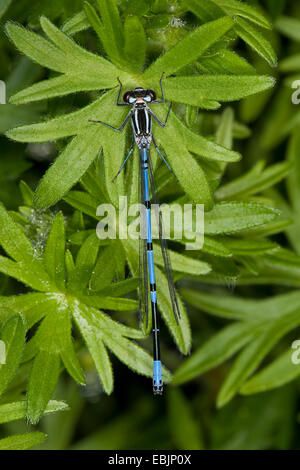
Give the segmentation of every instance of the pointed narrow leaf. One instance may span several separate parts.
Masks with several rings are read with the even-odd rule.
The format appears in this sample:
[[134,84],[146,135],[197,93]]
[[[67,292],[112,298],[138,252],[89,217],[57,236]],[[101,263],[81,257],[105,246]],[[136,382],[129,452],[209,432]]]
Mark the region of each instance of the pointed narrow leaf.
[[90,27],[90,23],[88,21],[85,12],[83,10],[78,13],[75,14],[66,21],[61,28],[64,33],[71,35],[73,35]]
[[27,261],[32,259],[33,255],[33,248],[30,242],[22,230],[13,220],[4,207],[0,203],[0,243],[7,254],[17,261]]
[[88,168],[99,152],[101,145],[96,137],[99,133],[99,128],[96,126],[91,126],[86,132],[86,134],[75,137],[72,141],[59,156],[54,164],[50,168],[40,183],[35,196],[35,203],[38,208],[44,209],[58,202],[68,191],[78,181]]
[[71,276],[69,275],[68,286],[71,290],[75,292],[82,291],[88,284],[90,280],[97,258],[100,242],[95,233],[92,233],[84,242],[81,246],[77,256],[75,268]]
[[187,194],[190,196],[194,203],[205,204],[207,210],[212,207],[213,202],[210,188],[205,174],[202,168],[187,150],[182,136],[178,126],[175,127],[171,118],[167,127],[163,129],[157,126],[155,130],[155,136],[158,142],[164,144],[164,142],[169,143],[163,147],[168,161],[180,184]]
[[7,34],[16,46],[20,50],[33,61],[38,63],[43,66],[62,73],[66,70],[68,65],[66,62],[65,55],[55,46],[47,40],[43,38],[39,35],[30,31],[23,27],[13,23],[7,23],[6,28]]
[[277,66],[277,57],[275,52],[269,41],[259,32],[247,22],[240,18],[236,18],[235,30],[240,37],[252,48],[268,62],[272,66]]
[[30,433],[22,434],[18,435],[14,435],[0,440],[0,450],[26,450],[36,446],[42,443],[46,439],[47,435],[43,433],[39,432],[32,432]]
[[242,394],[247,395],[263,392],[282,386],[298,378],[300,374],[300,369],[299,364],[294,363],[292,356],[294,352],[290,347],[287,351],[274,361],[255,375],[242,386],[241,391]]
[[165,82],[165,94],[167,100],[197,106],[200,99],[200,102],[203,98],[216,100],[225,102],[238,100],[264,91],[274,86],[275,80],[269,76],[249,76],[243,75],[239,76],[229,75],[204,75],[200,76],[183,77],[181,76],[170,78]]
[[83,91],[99,90],[112,87],[114,83],[112,79],[104,76],[100,76],[95,77],[91,75],[80,76],[76,70],[76,73],[63,75],[53,78],[41,81],[13,95],[10,100],[10,104],[24,104],[67,95]]
[[188,358],[183,363],[178,369],[175,374],[172,383],[178,385],[186,382],[196,377],[201,375],[208,370],[216,367],[232,356],[250,341],[254,337],[253,328],[251,329],[247,323],[238,322],[225,328],[216,334]]
[[[0,424],[26,418],[26,411],[27,405],[26,400],[22,400],[22,401],[7,403],[0,405]],[[45,410],[45,414],[50,414],[59,411],[67,410],[68,406],[65,402],[61,401],[51,400],[48,404]]]
[[120,59],[122,56],[123,47],[124,43],[123,31],[123,27],[118,9],[115,0],[97,0],[97,4],[100,14],[103,26],[104,32],[104,37],[102,36],[103,45],[107,52],[110,56],[112,60]]
[[184,141],[189,151],[209,160],[214,160],[224,162],[237,162],[241,159],[241,155],[237,152],[229,149],[193,132],[186,127],[175,115],[173,121],[176,134],[180,131],[180,135]]
[[2,0],[2,2],[0,8],[0,20],[1,18],[5,13],[9,7],[12,1],[13,0]]
[[291,172],[292,166],[289,162],[282,162],[271,166],[258,175],[254,172],[246,174],[239,178],[217,189],[215,195],[217,200],[224,200],[237,199],[243,197],[248,197],[252,195],[260,193],[276,184],[284,178]]
[[221,8],[226,14],[234,16],[240,16],[245,18],[255,23],[264,28],[271,29],[271,25],[269,21],[255,8],[241,1],[237,0],[210,0],[215,4]]
[[216,234],[241,232],[252,227],[262,225],[275,219],[280,213],[273,208],[262,204],[249,202],[232,202],[228,203],[224,203],[216,204],[212,210],[205,215],[205,232],[209,235]]
[[295,41],[300,42],[300,20],[297,18],[285,16],[280,16],[277,20],[275,25],[277,30],[282,33],[282,34]]
[[111,363],[105,347],[102,341],[102,335],[100,329],[95,327],[89,309],[81,304],[74,303],[71,307],[72,309],[74,319],[83,337],[91,355],[98,373],[104,389],[107,394],[111,394],[113,387],[113,377]]
[[157,59],[144,73],[144,77],[148,79],[157,77],[159,79],[163,72],[168,76],[182,68],[198,58],[201,54],[233,27],[233,20],[229,17],[224,17],[199,27],[184,37],[183,39]]
[[60,359],[58,354],[45,351],[40,351],[34,360],[32,369],[29,380],[27,400],[27,417],[32,424],[37,423],[42,416],[53,393],[59,377],[60,369]]
[[139,72],[142,68],[145,60],[146,48],[146,37],[144,29],[138,17],[136,16],[127,16],[125,20],[124,27],[125,44],[124,47],[124,57],[130,66],[134,71]]
[[24,347],[25,340],[26,328],[22,318],[20,315],[15,315],[6,322],[2,329],[0,339],[5,343],[5,363],[0,365],[0,395],[2,394],[14,376],[20,363]]
[[267,328],[265,332],[256,339],[239,355],[230,372],[227,376],[220,390],[217,401],[218,406],[221,407],[228,403],[241,387],[248,377],[252,374],[272,348],[287,332],[299,325],[300,322],[298,312],[292,312],[291,314],[284,317]]

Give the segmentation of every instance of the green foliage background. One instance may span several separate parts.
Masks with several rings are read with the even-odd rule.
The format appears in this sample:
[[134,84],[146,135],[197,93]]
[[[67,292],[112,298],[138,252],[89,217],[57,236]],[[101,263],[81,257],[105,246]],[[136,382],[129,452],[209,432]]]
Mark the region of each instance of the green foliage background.
[[[294,0],[138,0],[52,1],[0,0],[0,79],[6,81],[9,103],[0,106],[0,277],[0,337],[6,344],[7,362],[0,366],[0,449],[171,449],[299,449],[299,367],[291,363],[292,343],[299,338],[300,322],[300,163],[300,111],[291,103],[292,83],[300,77],[300,8]],[[178,289],[181,314],[179,325],[174,321],[160,254],[156,255],[159,308],[164,321],[162,332],[162,352],[165,382],[170,382],[162,399],[151,395],[152,364],[150,331],[138,322],[138,248],[128,240],[101,242],[95,235],[97,205],[112,202],[117,208],[119,195],[128,195],[130,202],[136,202],[138,193],[138,162],[136,154],[114,185],[111,180],[118,170],[130,141],[129,133],[118,134],[88,121],[95,118],[117,125],[122,123],[124,112],[115,106],[118,76],[126,89],[139,85],[159,91],[159,80],[163,72],[166,98],[174,104],[167,128],[154,128],[155,137],[179,180],[175,179],[153,155],[160,200],[172,204],[205,203],[205,242],[202,249],[187,253],[182,243],[170,243],[170,253]],[[154,110],[162,119],[168,109],[165,105]]]

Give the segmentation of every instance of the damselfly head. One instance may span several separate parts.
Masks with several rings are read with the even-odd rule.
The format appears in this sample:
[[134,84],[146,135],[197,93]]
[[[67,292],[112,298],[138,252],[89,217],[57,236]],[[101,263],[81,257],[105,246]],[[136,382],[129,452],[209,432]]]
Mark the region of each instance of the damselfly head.
[[128,103],[133,104],[137,101],[142,100],[146,102],[150,102],[155,100],[156,99],[156,95],[154,91],[150,89],[144,89],[140,87],[138,87],[134,89],[134,90],[126,92],[123,97],[124,102]]

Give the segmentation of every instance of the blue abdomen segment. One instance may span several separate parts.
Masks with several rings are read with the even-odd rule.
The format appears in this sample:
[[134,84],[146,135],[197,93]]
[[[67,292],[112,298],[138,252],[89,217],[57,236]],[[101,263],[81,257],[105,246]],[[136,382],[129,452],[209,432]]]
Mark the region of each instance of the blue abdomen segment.
[[153,390],[154,394],[161,394],[163,390],[163,389],[162,368],[160,359],[153,362]]

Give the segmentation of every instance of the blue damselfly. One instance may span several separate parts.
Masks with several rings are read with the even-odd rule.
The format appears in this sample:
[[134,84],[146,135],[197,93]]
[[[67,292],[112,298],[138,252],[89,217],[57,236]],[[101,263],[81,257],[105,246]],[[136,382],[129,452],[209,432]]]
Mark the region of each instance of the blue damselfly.
[[[100,123],[120,133],[131,118],[133,137],[131,147],[114,180],[122,170],[133,151],[135,142],[138,148],[140,159],[141,193],[141,199],[144,209],[144,220],[146,237],[140,239],[140,286],[141,294],[140,308],[148,319],[148,309],[149,287],[150,293],[152,316],[153,346],[153,388],[154,394],[161,394],[163,389],[162,369],[160,356],[159,325],[157,305],[157,297],[153,251],[151,217],[150,190],[152,194],[152,200],[158,207],[153,170],[150,154],[150,148],[151,142],[171,172],[170,166],[160,151],[152,133],[152,117],[162,128],[167,125],[172,105],[171,103],[164,123],[155,115],[148,105],[165,103],[165,97],[161,77],[160,84],[162,99],[157,101],[156,94],[153,90],[139,87],[125,93],[123,97],[124,103],[119,103],[122,90],[122,84],[119,79],[120,86],[117,99],[116,106],[132,106],[122,125],[118,128],[104,122],[92,120],[90,122]],[[157,216],[161,248],[166,271],[173,312],[178,323],[180,315],[175,287],[173,282],[170,258],[168,252],[166,239],[163,232],[162,219],[160,211]]]

